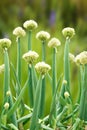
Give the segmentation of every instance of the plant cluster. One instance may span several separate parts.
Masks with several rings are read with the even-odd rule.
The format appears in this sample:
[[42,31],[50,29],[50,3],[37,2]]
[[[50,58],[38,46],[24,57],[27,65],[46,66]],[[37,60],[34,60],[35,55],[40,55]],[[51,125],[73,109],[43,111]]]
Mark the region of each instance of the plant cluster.
[[[64,73],[57,80],[57,61],[56,57],[57,49],[61,44],[61,43],[58,38],[54,37],[49,40],[48,43],[48,47],[52,49],[52,66],[48,65],[46,62],[46,51],[45,49],[47,41],[50,37],[49,33],[45,31],[41,31],[36,34],[36,38],[40,40],[42,44],[42,61],[39,62],[35,64],[35,63],[39,56],[37,52],[33,51],[32,50],[32,34],[33,30],[37,28],[37,23],[33,20],[28,20],[24,22],[23,27],[27,30],[25,33],[25,31],[22,27],[18,27],[14,29],[13,33],[16,37],[17,45],[17,65],[16,70],[13,64],[9,61],[8,48],[9,48],[11,44],[11,40],[6,38],[0,39],[0,46],[3,50],[4,56],[4,64],[0,66],[0,72],[1,74],[4,70],[4,79],[3,102],[2,109],[0,113],[0,129],[3,130],[24,130],[25,126],[25,124],[29,124],[27,130],[77,130],[82,130],[87,129],[86,125],[87,123],[87,51],[81,52],[79,55],[75,56],[73,54],[69,53],[69,44],[71,39],[75,34],[75,30],[72,28],[68,27],[63,29],[62,34],[63,34],[65,38],[64,57]],[[71,85],[70,84],[70,61],[71,61],[77,65],[79,69],[79,91],[78,98],[76,102],[77,103],[73,103],[72,95],[70,89]],[[46,78],[48,78],[50,83],[50,89],[52,89],[52,98],[49,115],[45,116],[44,111],[46,89]],[[27,69],[28,76],[24,86],[21,86],[21,80],[22,82],[21,76],[22,70],[21,61],[21,57],[24,59],[28,66]],[[28,50],[25,54],[21,55],[21,37],[25,36],[27,32],[28,36]],[[12,68],[16,82],[14,83],[15,93],[15,98],[13,95],[11,91],[10,84],[10,68]],[[29,101],[29,105],[25,104],[23,101],[23,97],[27,88],[28,87],[29,92],[28,96]],[[25,109],[26,110],[28,114],[26,116],[24,113]],[[51,71],[52,69],[52,76],[47,72]]]

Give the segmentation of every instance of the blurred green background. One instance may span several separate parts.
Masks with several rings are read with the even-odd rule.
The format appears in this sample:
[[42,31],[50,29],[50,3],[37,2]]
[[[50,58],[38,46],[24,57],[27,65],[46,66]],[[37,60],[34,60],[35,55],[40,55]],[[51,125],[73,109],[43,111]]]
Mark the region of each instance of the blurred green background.
[[[33,37],[32,41],[33,45],[33,50],[34,50],[40,54],[40,56],[39,60],[41,60],[41,45],[40,41],[37,40],[35,36],[38,31],[43,30],[48,31],[51,35],[51,37],[58,37],[61,42],[61,47],[58,48],[57,59],[57,70],[58,70],[57,74],[57,78],[59,78],[60,74],[63,73],[63,56],[64,44],[65,40],[61,32],[63,28],[69,26],[75,28],[76,33],[75,37],[71,40],[70,48],[70,52],[71,52],[75,55],[84,50],[87,50],[87,1],[85,0],[1,0],[0,3],[0,38],[9,37],[12,41],[12,45],[10,49],[9,47],[9,54],[10,60],[14,65],[16,69],[16,55],[17,57],[16,48],[16,40],[12,33],[14,28],[18,26],[23,26],[23,22],[29,19],[34,19],[38,24],[38,29],[36,29],[33,33]],[[77,81],[78,77],[77,72],[78,71],[76,65],[72,64],[71,65],[71,91],[74,98],[75,100],[78,93],[78,89],[79,85]],[[47,78],[47,82],[46,101],[47,105],[46,110],[48,112],[50,107],[51,91],[51,87],[49,82]],[[27,77],[27,64],[22,59],[22,87]],[[0,105],[1,107],[3,96],[3,74],[1,74],[0,77]],[[27,50],[27,35],[26,37],[21,39],[22,49],[22,54],[26,52]],[[46,50],[47,55],[46,59],[47,63],[51,64],[51,60],[52,52],[47,46]],[[4,61],[3,52],[4,51],[0,50],[0,64],[3,64]],[[12,92],[14,92],[14,90],[12,82],[14,79],[12,69],[11,71],[11,79],[12,77],[11,84]],[[26,93],[28,94],[27,91],[26,89]]]

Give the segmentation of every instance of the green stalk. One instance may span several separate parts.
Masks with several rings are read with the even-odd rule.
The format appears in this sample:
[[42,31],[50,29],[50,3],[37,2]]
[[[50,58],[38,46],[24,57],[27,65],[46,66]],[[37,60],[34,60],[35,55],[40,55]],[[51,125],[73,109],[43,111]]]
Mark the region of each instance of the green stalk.
[[[5,66],[5,70],[4,74],[5,72],[4,77],[4,103],[7,102],[8,102],[10,106],[9,110],[13,105],[13,101],[12,96],[11,94],[8,98],[6,95],[6,92],[10,90],[11,93],[10,86],[10,73],[9,60],[7,49],[5,49],[4,54],[4,60]],[[11,115],[13,116],[9,116],[11,117],[9,118],[16,127],[17,125],[16,115],[15,112]]]
[[33,107],[34,102],[33,93],[33,79],[32,72],[32,68],[31,67],[33,66],[28,66],[28,75],[29,79],[28,84],[29,85],[28,89],[29,93],[29,97],[30,107]]
[[77,102],[79,104],[81,99],[81,95],[83,83],[84,78],[83,80],[83,77],[85,77],[81,75],[85,74],[83,72],[83,66],[81,64],[79,67],[79,74],[78,75],[79,79],[78,77],[79,81],[78,79],[79,85],[79,92]]
[[44,41],[42,41],[42,61],[45,61],[46,59],[46,47],[45,49],[46,42]]
[[30,130],[35,130],[37,128],[38,124],[38,117],[40,104],[41,96],[41,88],[42,76],[40,76],[36,87],[35,101],[34,104],[33,113],[30,126]]
[[53,53],[52,66],[52,91],[53,97],[56,89],[56,77],[57,79],[56,74],[56,48],[53,48]]
[[69,43],[70,39],[66,39],[65,47],[64,54],[64,80],[68,81],[67,82],[67,83],[66,87],[68,92],[70,93],[70,72],[69,59]]
[[56,121],[55,123],[57,114],[56,111],[56,95],[55,98],[54,97],[57,85],[56,84],[56,48],[53,48],[53,52],[52,65],[52,96],[54,99],[54,102],[55,106],[53,112],[52,116],[51,114],[52,118],[51,121],[52,123],[51,124],[54,129],[56,126],[55,127],[56,123]]
[[[40,118],[43,117],[45,104],[45,93],[46,85],[45,76],[42,80],[42,84],[41,95],[40,108],[39,112],[39,116]],[[46,59],[46,50],[45,45],[46,45],[45,41],[42,41],[42,61],[45,61]]]
[[[18,38],[17,49],[17,75],[19,83],[21,84],[21,49],[20,42],[20,38]],[[17,90],[17,97],[19,95],[20,91],[21,88],[16,84]]]
[[28,33],[28,50],[31,50],[32,48],[32,43],[31,39],[32,35],[32,31],[29,30]]
[[[83,82],[82,91],[80,105],[80,119],[85,120],[83,121],[87,121],[87,64],[85,65],[84,66],[84,73]],[[83,76],[83,75],[82,74],[82,76]]]
[[10,90],[10,78],[9,65],[9,59],[7,50],[5,48],[4,55],[4,61],[5,65],[4,78],[4,103],[8,101],[7,100],[6,92]]
[[[67,82],[67,84],[65,85],[66,84],[62,84],[61,92],[60,92],[62,97],[64,98],[64,92],[67,91],[70,93],[70,72],[69,59],[69,45],[70,39],[68,38],[66,38],[65,46],[64,51],[64,80],[68,81]],[[59,113],[62,111],[63,107],[60,101],[59,106],[60,110]],[[66,90],[65,88],[66,87]]]
[[[67,82],[66,86],[66,90],[70,93],[70,72],[69,59],[69,43],[70,39],[68,37],[66,40],[64,51],[64,80],[68,81]],[[61,94],[64,98],[65,87],[64,83],[62,86],[61,93]]]

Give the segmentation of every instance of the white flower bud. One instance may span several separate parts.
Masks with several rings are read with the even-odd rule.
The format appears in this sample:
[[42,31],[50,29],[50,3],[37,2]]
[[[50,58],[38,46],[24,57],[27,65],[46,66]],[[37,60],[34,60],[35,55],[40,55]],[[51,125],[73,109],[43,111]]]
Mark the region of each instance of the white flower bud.
[[50,65],[49,65],[44,62],[40,62],[36,64],[35,67],[35,68],[39,74],[40,73],[41,75],[45,75],[51,68]]
[[58,41],[60,40],[56,38],[52,38],[48,43],[48,47],[50,47],[55,48],[61,45],[60,41]]
[[0,47],[3,49],[8,49],[9,48],[11,44],[11,40],[10,40],[7,38],[2,38],[4,39],[0,39]]
[[67,80],[63,80],[63,84],[66,85],[67,85]]
[[7,111],[9,107],[9,103],[7,101],[4,105],[4,107]]
[[83,65],[87,64],[87,51],[84,51],[82,52],[78,55],[75,57],[75,61],[77,65],[82,64]]
[[31,64],[35,62],[39,56],[35,51],[30,51],[32,50],[28,51],[28,52],[24,54],[22,58],[29,64]]
[[11,93],[9,89],[6,93],[7,96],[10,96],[11,94]]
[[67,98],[70,96],[68,92],[67,91],[64,93],[64,97]]
[[50,38],[50,34],[48,32],[44,31],[41,31],[36,34],[36,38],[42,41],[45,41],[49,39]]
[[18,37],[21,37],[26,35],[26,33],[22,27],[18,27],[13,30],[13,34]]
[[32,30],[37,28],[38,26],[38,24],[33,20],[28,20],[24,22],[23,27],[27,29],[32,31]]
[[68,38],[67,37],[71,38],[75,35],[75,31],[74,28],[67,27],[63,29],[62,32],[62,33],[64,36],[64,37]]

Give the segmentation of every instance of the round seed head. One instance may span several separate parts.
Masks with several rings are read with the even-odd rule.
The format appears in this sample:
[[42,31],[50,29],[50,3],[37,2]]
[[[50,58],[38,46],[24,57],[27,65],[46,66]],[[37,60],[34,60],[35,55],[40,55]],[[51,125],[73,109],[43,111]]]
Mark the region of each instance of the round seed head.
[[58,41],[60,40],[56,38],[52,38],[48,43],[48,47],[50,47],[55,48],[61,45],[60,41]]
[[13,30],[13,35],[17,36],[18,37],[23,37],[27,34],[26,33],[22,27],[18,27]]
[[64,97],[67,98],[70,96],[68,92],[67,91],[64,93]]
[[11,44],[11,40],[10,40],[7,38],[2,38],[4,39],[0,39],[0,47],[3,49],[8,49],[9,48]]
[[67,27],[63,29],[62,31],[62,35],[63,33],[64,37],[68,38],[66,37],[71,38],[75,35],[75,31],[74,28]]
[[41,75],[45,75],[51,68],[50,65],[49,65],[44,62],[40,62],[36,64],[35,67],[35,68],[39,74],[40,73]]
[[7,96],[10,96],[11,94],[11,93],[9,89],[6,93]]
[[67,85],[67,80],[63,80],[63,84],[66,85]]
[[45,41],[49,39],[50,38],[50,34],[48,32],[44,31],[41,31],[36,34],[36,38],[42,41]]
[[32,30],[37,28],[38,26],[38,24],[33,20],[28,20],[24,22],[23,27],[27,29],[32,31]]
[[87,64],[87,51],[84,51],[82,52],[78,55],[75,57],[75,61],[77,65],[82,64],[83,65]]
[[4,107],[7,111],[9,107],[9,103],[7,101],[4,105]]
[[31,51],[30,49],[30,51],[24,54],[22,58],[29,64],[31,64],[35,62],[39,56],[35,51]]

